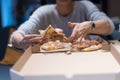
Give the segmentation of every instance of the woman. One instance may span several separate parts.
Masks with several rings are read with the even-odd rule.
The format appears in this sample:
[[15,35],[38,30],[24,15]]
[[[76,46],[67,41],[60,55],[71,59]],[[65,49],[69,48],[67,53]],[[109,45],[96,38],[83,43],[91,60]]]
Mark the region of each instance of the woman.
[[27,21],[20,26],[12,35],[11,37],[11,41],[15,47],[23,49],[25,49],[30,45],[39,44],[37,43],[42,44],[48,40],[44,38],[40,35],[38,35],[38,30],[40,29],[44,29],[50,24],[56,28],[60,28],[63,29],[64,33],[68,36],[71,36],[66,40],[70,42],[71,42],[76,39],[77,39],[78,42],[80,42],[82,38],[86,37],[86,35],[91,34],[95,34],[106,35],[111,33],[114,29],[114,25],[110,19],[102,12],[100,12],[96,6],[92,3],[89,1],[81,1],[63,0],[56,0],[56,4],[52,5],[47,5],[39,7],[31,16],[28,21]]

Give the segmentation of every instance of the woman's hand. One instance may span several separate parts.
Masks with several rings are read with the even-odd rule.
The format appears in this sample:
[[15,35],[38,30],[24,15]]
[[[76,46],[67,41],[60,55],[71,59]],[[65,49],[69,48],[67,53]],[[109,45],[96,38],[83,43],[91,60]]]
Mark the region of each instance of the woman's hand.
[[25,49],[24,50],[31,45],[40,44],[40,45],[48,41],[48,39],[47,39],[42,36],[38,34],[34,34],[26,35],[24,37],[20,34],[18,34],[14,36],[14,46],[21,49]]
[[85,21],[87,22],[78,23],[74,23],[68,22],[68,27],[69,25],[72,29],[73,28],[72,34],[71,35],[68,39],[67,41],[72,42],[75,40],[78,42],[82,42],[81,41],[84,37],[85,39],[87,35],[92,32],[92,30],[91,25],[89,21]]
[[32,35],[28,35],[24,36],[23,40],[22,40],[25,44],[29,45],[42,44],[47,41],[47,39],[40,35],[34,34],[30,34]]

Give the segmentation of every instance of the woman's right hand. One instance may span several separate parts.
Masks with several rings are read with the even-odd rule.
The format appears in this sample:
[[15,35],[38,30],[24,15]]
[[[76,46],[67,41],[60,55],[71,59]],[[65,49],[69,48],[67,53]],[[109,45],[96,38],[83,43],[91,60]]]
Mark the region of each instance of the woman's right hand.
[[23,36],[19,34],[20,35],[15,35],[14,37],[14,41],[15,45],[14,46],[18,48],[24,49],[24,50],[31,45],[33,45],[40,44],[40,45],[48,41],[48,39],[43,37],[44,36],[42,36],[38,34],[34,34],[26,35],[23,37]]

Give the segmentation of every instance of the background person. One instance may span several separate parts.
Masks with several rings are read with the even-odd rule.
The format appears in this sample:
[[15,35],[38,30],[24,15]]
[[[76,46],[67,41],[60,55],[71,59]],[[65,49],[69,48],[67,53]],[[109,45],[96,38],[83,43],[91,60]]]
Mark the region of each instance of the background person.
[[63,0],[56,0],[56,4],[51,5],[47,5],[39,7],[30,17],[29,20],[28,20],[21,25],[12,35],[11,37],[11,41],[14,47],[21,48],[21,49],[25,49],[30,45],[38,44],[42,44],[47,41],[47,39],[42,37],[39,33],[38,30],[41,29],[45,29],[51,24],[55,28],[59,28],[63,29],[64,33],[69,37],[67,41],[73,42],[72,41],[76,39],[77,39],[78,42],[80,42],[82,38],[86,37],[86,35],[91,34],[103,35],[107,35],[111,33],[114,29],[114,25],[112,21],[111,21],[109,17],[107,17],[104,13],[99,11],[97,7],[92,3],[89,1],[81,1]]

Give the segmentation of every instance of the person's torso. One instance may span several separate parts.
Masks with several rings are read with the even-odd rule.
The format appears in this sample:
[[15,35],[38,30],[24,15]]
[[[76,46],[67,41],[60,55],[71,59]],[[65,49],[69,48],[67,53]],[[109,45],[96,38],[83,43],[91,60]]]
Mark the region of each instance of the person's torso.
[[44,20],[45,24],[44,22],[44,28],[45,28],[49,25],[51,25],[55,28],[59,28],[63,29],[64,33],[69,36],[71,34],[72,30],[67,24],[69,21],[72,22],[79,23],[87,20],[86,15],[85,9],[83,4],[79,1],[75,1],[74,3],[74,7],[72,13],[71,13],[67,16],[64,17],[64,16],[59,15],[59,14],[55,8],[55,5],[50,5],[46,6],[46,8],[49,7],[47,8],[51,10],[48,10],[48,12],[46,16],[44,18],[45,22]]

